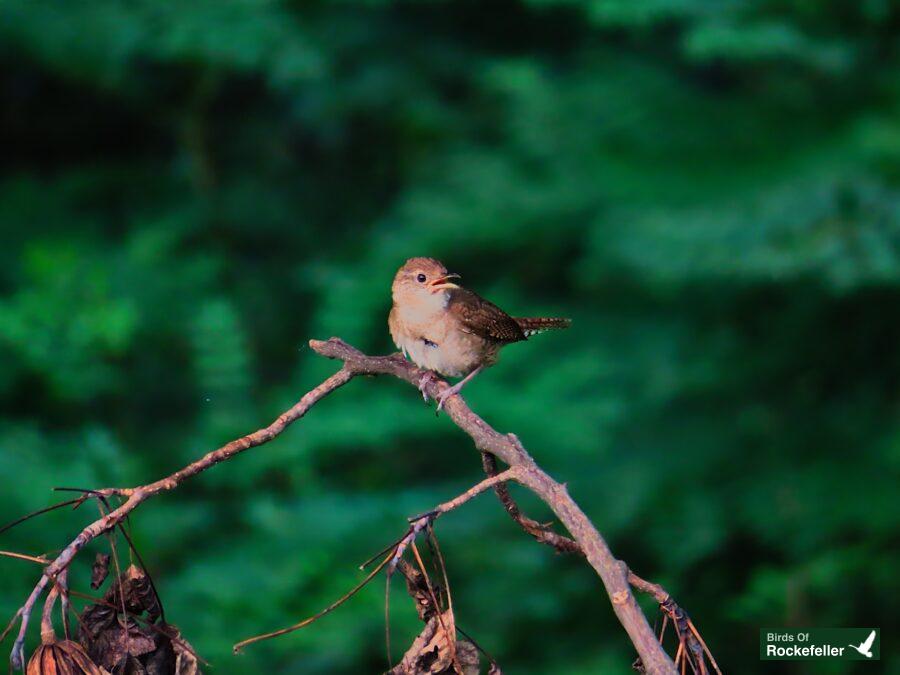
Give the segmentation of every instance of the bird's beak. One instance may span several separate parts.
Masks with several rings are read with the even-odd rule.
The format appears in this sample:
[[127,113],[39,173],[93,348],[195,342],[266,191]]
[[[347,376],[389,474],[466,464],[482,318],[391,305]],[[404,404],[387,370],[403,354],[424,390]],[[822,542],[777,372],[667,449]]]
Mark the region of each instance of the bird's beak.
[[461,278],[459,274],[449,273],[434,280],[429,284],[432,292],[449,289],[458,288],[457,285],[449,281],[451,279],[457,279]]

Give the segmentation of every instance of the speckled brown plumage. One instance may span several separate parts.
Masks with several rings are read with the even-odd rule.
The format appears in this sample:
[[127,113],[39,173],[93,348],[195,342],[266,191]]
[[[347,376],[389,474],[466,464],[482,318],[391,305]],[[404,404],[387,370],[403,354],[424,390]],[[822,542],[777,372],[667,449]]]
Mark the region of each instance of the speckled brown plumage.
[[485,339],[505,343],[510,343],[525,340],[526,336],[517,321],[491,302],[487,301],[468,289],[459,288],[448,291],[449,299],[447,306],[448,311],[457,318],[461,329]]

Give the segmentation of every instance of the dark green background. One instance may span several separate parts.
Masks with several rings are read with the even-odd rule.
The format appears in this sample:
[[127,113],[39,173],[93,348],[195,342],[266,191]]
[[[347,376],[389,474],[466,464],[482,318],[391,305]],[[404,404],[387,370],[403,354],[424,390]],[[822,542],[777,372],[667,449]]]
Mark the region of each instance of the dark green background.
[[[153,479],[274,418],[336,367],[310,353],[305,340],[339,335],[368,352],[391,349],[385,323],[392,272],[409,255],[439,256],[472,287],[512,312],[570,315],[574,328],[508,348],[499,364],[469,387],[465,398],[497,429],[516,432],[542,465],[562,480],[620,555],[641,574],[665,584],[691,613],[726,672],[850,672],[758,661],[759,626],[876,626],[896,636],[898,470],[900,466],[900,54],[900,8],[887,0],[626,0],[491,2],[364,2],[9,0],[0,4],[0,477],[3,521],[52,502],[51,485],[132,485]],[[480,479],[480,462],[468,438],[424,407],[413,388],[386,379],[352,382],[281,437],[141,507],[133,521],[136,540],[158,582],[170,617],[220,673],[373,673],[385,668],[382,583],[307,630],[230,656],[233,641],[293,622],[325,606],[360,578],[357,565],[400,533],[408,516],[426,510]],[[438,523],[460,623],[512,674],[626,673],[634,654],[593,572],[581,560],[559,557],[518,531],[492,496],[486,495]],[[39,553],[62,547],[94,515],[87,507],[29,523],[0,537],[0,549]],[[0,611],[10,616],[38,575],[32,564],[0,560]],[[398,583],[393,605],[394,658],[419,627]],[[84,590],[96,544],[76,561],[72,582]],[[534,518],[548,512],[525,498]]]

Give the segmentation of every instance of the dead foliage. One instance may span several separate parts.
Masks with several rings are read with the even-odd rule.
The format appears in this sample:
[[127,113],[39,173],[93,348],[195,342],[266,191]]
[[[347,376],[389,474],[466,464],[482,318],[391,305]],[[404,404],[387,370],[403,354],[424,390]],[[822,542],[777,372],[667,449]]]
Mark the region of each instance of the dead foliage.
[[[665,598],[660,601],[660,612],[662,616],[662,623],[658,633],[659,643],[663,643],[669,623],[673,626],[677,645],[674,663],[679,673],[685,674],[689,672],[695,675],[709,675],[713,672],[718,675],[722,675],[717,663],[699,632],[688,615],[667,593]],[[646,673],[646,668],[639,657],[632,665],[633,670],[640,673]],[[656,586],[640,580],[639,587],[647,586],[651,587]]]
[[127,568],[110,587],[102,601],[87,606],[81,614],[78,638],[90,657],[99,665],[114,675],[196,675],[200,673],[198,661],[190,646],[182,639],[176,627],[160,622],[160,604],[145,573],[133,564]]
[[390,672],[391,675],[477,675],[480,671],[480,660],[477,646],[466,639],[458,639],[455,618],[449,598],[440,586],[432,584],[421,564],[421,560],[417,553],[416,558],[420,565],[419,569],[401,558],[397,566],[406,579],[407,592],[413,600],[419,617],[426,625],[399,662]]
[[53,640],[42,644],[34,652],[27,665],[26,675],[106,675],[106,671],[98,667],[88,656],[82,646],[71,640],[57,641]]
[[477,675],[480,671],[480,661],[477,649],[471,642],[456,639],[454,632],[455,628],[452,611],[446,610],[440,617],[436,614],[427,621],[423,630],[416,638],[398,665],[390,671],[391,675],[450,675],[458,672],[464,675]]
[[94,589],[99,589],[105,581],[109,573],[110,559],[110,555],[98,552],[92,566],[91,581],[90,586]]

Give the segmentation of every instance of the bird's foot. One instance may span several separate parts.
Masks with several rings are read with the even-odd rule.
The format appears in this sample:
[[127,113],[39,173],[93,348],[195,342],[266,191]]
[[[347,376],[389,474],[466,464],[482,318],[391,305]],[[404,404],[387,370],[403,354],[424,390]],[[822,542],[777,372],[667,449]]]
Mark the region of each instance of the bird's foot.
[[428,404],[429,398],[427,388],[429,384],[438,382],[438,376],[432,371],[426,371],[422,376],[419,381],[418,389],[422,395],[424,401]]
[[442,409],[447,399],[458,394],[465,382],[463,381],[455,384],[441,391],[436,397],[437,403],[436,414],[438,414]]

